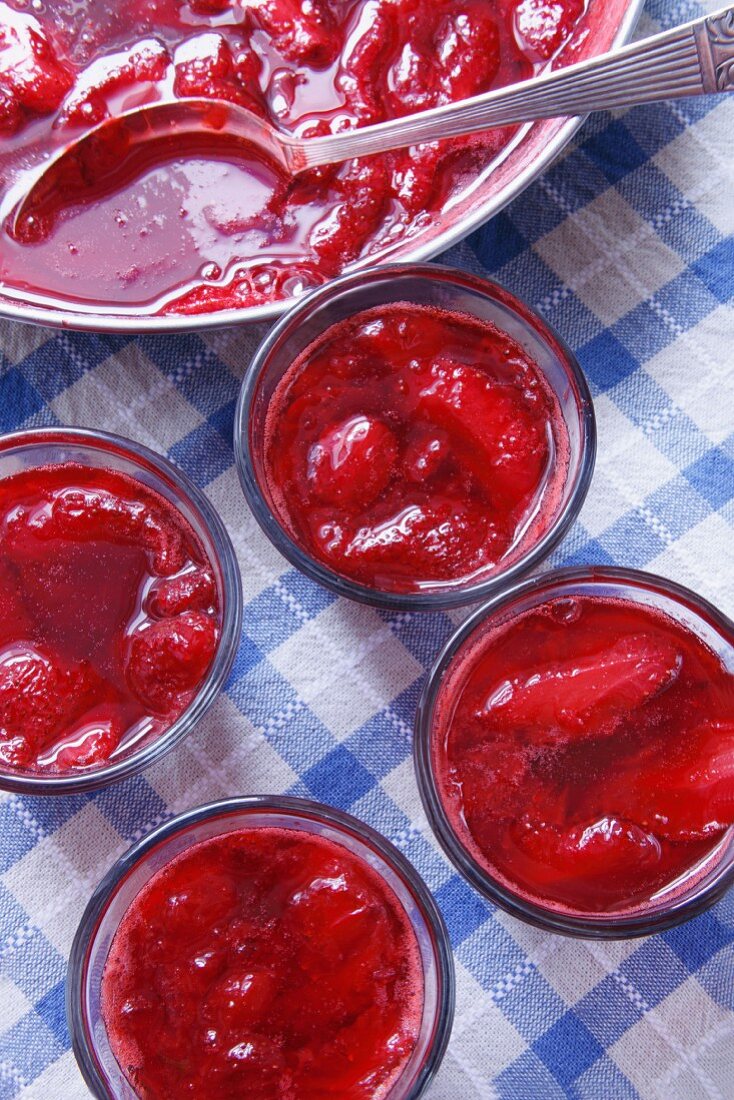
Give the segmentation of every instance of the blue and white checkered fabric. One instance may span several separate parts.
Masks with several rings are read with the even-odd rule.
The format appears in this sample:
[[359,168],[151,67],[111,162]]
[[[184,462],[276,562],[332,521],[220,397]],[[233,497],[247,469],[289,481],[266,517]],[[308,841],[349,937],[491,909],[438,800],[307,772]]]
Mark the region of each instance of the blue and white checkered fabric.
[[[7,796],[0,800],[0,1100],[78,1100],[87,1095],[71,1054],[62,1005],[66,959],[81,910],[105,870],[130,843],[175,812],[235,793],[286,792],[313,797],[349,810],[389,836],[418,867],[433,890],[450,929],[458,971],[458,1012],[449,1051],[430,1100],[732,1100],[734,1096],[734,893],[691,924],[641,942],[589,944],[539,933],[494,910],[467,886],[438,852],[419,806],[410,757],[412,718],[422,675],[459,616],[388,615],[338,600],[292,570],[264,539],[243,502],[233,464],[232,421],[239,381],[263,330],[239,329],[207,335],[137,339],[60,333],[0,324],[0,430],[52,424],[92,425],[133,437],[170,456],[207,491],[231,530],[241,561],[245,598],[244,638],[225,693],[187,743],[147,773],[92,796],[42,800]],[[552,564],[611,562],[647,568],[691,586],[734,614],[732,543],[734,523],[734,201],[734,101],[706,99],[593,117],[566,156],[512,206],[446,257],[447,262],[491,273],[539,308],[576,350],[594,391],[600,431],[600,457],[588,503]],[[651,0],[641,31],[649,32],[699,13],[700,5],[674,0]]]

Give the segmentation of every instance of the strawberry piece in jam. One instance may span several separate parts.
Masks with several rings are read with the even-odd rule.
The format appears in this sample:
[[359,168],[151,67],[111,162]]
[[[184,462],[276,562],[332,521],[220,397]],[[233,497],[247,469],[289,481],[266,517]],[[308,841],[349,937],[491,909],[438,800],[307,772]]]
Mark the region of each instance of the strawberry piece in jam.
[[543,60],[548,60],[556,53],[570,33],[575,23],[584,11],[584,0],[521,0],[516,5],[514,13],[515,26],[518,39],[523,48],[536,55]]
[[417,940],[399,900],[373,868],[341,845],[311,833],[266,827],[231,832],[194,845],[156,873],[133,900],[113,940],[102,979],[102,1014],[113,1053],[141,1100],[184,1095],[196,1100],[228,1100],[235,1095],[264,1100],[360,1100],[387,1095],[414,1050],[421,1019],[423,979]]
[[193,691],[203,678],[212,660],[217,645],[217,626],[211,616],[201,611],[185,611],[180,615],[153,623],[147,629],[136,631],[130,642],[130,651],[126,671],[129,684],[141,702],[155,712],[165,713]]
[[308,552],[339,573],[372,586],[397,591],[413,591],[428,583],[465,580],[505,565],[552,520],[569,453],[566,428],[555,397],[538,368],[508,335],[471,317],[430,308],[401,304],[368,311],[328,329],[296,362],[280,382],[272,398],[265,443],[267,477],[283,523]]
[[189,704],[209,669],[219,638],[218,600],[211,567],[198,540],[183,515],[164,498],[128,476],[105,469],[68,463],[26,470],[0,480],[0,761],[4,768],[46,773],[64,773],[99,765],[142,736],[153,738],[168,728]]
[[656,639],[643,635],[633,635],[618,640],[607,649],[584,658],[562,662],[501,683],[492,689],[480,714],[492,729],[531,730],[535,738],[565,739],[613,732],[620,721],[670,685],[677,676],[682,658],[676,647],[665,639]]
[[639,603],[583,596],[550,600],[485,633],[458,663],[456,679],[447,678],[433,752],[443,802],[456,833],[488,871],[536,902],[582,912],[603,912],[643,905],[657,893],[693,872],[734,819],[734,678],[717,655],[686,627]]

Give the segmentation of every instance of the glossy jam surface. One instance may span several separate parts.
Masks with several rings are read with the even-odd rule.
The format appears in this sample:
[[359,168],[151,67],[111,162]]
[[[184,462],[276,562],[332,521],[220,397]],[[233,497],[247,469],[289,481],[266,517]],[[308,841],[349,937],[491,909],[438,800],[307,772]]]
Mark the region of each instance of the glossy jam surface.
[[567,469],[568,434],[556,399],[537,366],[506,333],[466,315],[406,304],[382,307],[362,313],[327,330],[295,363],[278,385],[271,400],[265,435],[265,466],[270,496],[284,525],[308,553],[335,572],[368,586],[400,593],[471,582],[504,567],[541,535],[555,516]]
[[[584,14],[585,0],[221,0],[131,0],[123,4],[70,0],[0,0],[0,180],[8,191],[50,153],[85,128],[141,104],[191,95],[226,99],[253,110],[289,132],[323,134],[399,116],[523,79],[556,57]],[[70,300],[77,309],[105,304],[140,312],[203,312],[277,300],[324,281],[360,255],[371,254],[425,226],[451,196],[486,169],[513,134],[506,130],[467,140],[452,140],[309,172],[289,182],[246,147],[210,134],[178,136],[142,146],[130,128],[114,124],[73,160],[67,160],[13,236],[0,230],[0,283],[13,295],[39,294],[44,301]]]
[[186,708],[204,679],[216,650],[219,633],[218,598],[212,570],[200,542],[181,513],[165,499],[130,477],[110,470],[66,463],[28,469],[0,480],[0,769],[56,774],[93,767],[163,733]]
[[668,617],[632,602],[582,597],[554,599],[488,633],[458,659],[456,676],[449,674],[435,732],[434,758],[442,801],[459,837],[483,866],[530,900],[581,912],[605,912],[643,906],[681,877],[685,881],[734,823],[734,676],[700,638]]
[[422,1015],[423,979],[418,944],[401,903],[375,870],[341,845],[306,832],[272,827],[241,830],[198,843],[156,873],[128,908],[113,941],[102,979],[102,1012],[113,1053],[142,1100],[187,1097],[197,1100],[326,1100],[378,1100],[386,1094],[414,1050]]

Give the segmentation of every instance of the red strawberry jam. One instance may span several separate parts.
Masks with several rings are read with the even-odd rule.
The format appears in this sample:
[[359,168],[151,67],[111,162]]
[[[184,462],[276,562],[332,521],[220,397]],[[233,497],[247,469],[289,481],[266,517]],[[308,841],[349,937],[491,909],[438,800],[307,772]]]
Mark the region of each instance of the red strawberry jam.
[[165,731],[189,704],[209,669],[219,638],[218,598],[210,562],[188,522],[168,501],[129,476],[105,469],[67,463],[29,469],[0,480],[0,769],[60,774],[97,765]]
[[545,531],[554,517],[567,466],[568,434],[555,397],[537,366],[508,334],[471,316],[401,303],[364,312],[327,330],[302,354],[275,389],[266,428],[265,463],[271,497],[289,534],[313,557],[341,575],[382,590],[411,592],[438,585],[471,583],[508,565]]
[[[69,0],[0,0],[0,200],[55,149],[86,129],[137,105],[188,96],[224,99],[248,108],[290,133],[322,135],[401,116],[524,79],[554,60],[584,17],[585,0],[128,0],[124,3]],[[383,249],[423,226],[491,164],[516,131],[507,129],[349,162],[286,179],[245,145],[208,131],[140,146],[131,127],[113,124],[60,169],[12,237],[0,227],[0,285],[10,294],[95,306],[127,307],[134,313],[199,313],[278,300],[338,273],[346,263]]]
[[663,614],[630,601],[580,596],[554,598],[486,633],[459,660],[439,709],[433,752],[442,802],[459,837],[485,869],[537,903],[583,912],[609,912],[642,906],[677,880],[689,877],[734,822],[734,676],[698,636]]
[[102,978],[102,1014],[114,1055],[141,1100],[183,1097],[205,1100],[327,1100],[376,1100],[387,1095],[411,1055],[419,1032],[423,997],[422,968],[417,940],[401,903],[374,869],[338,843],[304,832],[263,826],[236,831],[195,844],[158,871],[129,905],[113,941]]

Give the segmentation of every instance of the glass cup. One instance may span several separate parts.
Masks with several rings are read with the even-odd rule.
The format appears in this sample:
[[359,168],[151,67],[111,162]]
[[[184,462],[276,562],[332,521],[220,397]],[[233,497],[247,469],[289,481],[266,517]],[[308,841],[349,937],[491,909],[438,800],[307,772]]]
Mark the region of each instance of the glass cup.
[[614,912],[581,913],[531,900],[498,873],[494,875],[485,863],[476,858],[468,830],[455,827],[442,801],[436,766],[438,726],[450,721],[450,707],[486,633],[551,599],[588,595],[609,599],[622,599],[662,612],[703,640],[721,659],[726,669],[734,674],[734,624],[700,596],[668,580],[639,571],[607,567],[553,571],[517,585],[477,610],[453,634],[436,660],[423,689],[415,720],[414,761],[420,794],[432,829],[446,854],[466,880],[485,897],[514,916],[543,929],[573,936],[601,939],[627,938],[660,932],[693,917],[713,905],[734,881],[734,827],[729,830],[683,881],[670,884],[643,905]]
[[[386,609],[435,610],[461,606],[495,594],[547,557],[568,529],[581,508],[591,480],[596,450],[595,418],[588,386],[576,359],[557,334],[533,309],[496,283],[462,271],[430,264],[385,266],[339,278],[306,296],[276,324],[259,348],[244,378],[235,419],[235,457],[243,491],[253,514],[268,538],[292,565],[337,594]],[[565,482],[552,516],[538,534],[529,530],[516,555],[510,555],[507,565],[476,580],[422,586],[418,592],[400,593],[359,584],[322,564],[292,537],[269,488],[264,453],[265,430],[270,402],[278,383],[300,354],[328,328],[362,311],[397,302],[437,307],[491,322],[514,338],[537,364],[557,398],[568,434],[569,456]]]
[[196,694],[186,709],[164,732],[144,738],[129,750],[85,771],[53,775],[0,768],[0,789],[30,794],[68,794],[95,789],[137,773],[157,761],[188,735],[212,704],[222,688],[230,669],[239,644],[242,610],[241,580],[236,555],[230,538],[219,516],[204,494],[168,459],[133,441],[102,432],[78,428],[44,429],[21,431],[0,437],[0,480],[27,469],[69,462],[120,472],[138,481],[170,502],[189,524],[200,541],[212,566],[220,606],[220,638],[212,663]]
[[100,999],[103,972],[110,947],[121,920],[134,898],[157,871],[186,849],[199,842],[237,830],[266,827],[316,834],[339,844],[370,865],[393,891],[407,914],[416,937],[423,965],[424,995],[422,1020],[415,1049],[383,1100],[415,1100],[424,1094],[443,1058],[451,1030],[454,1007],[454,964],[446,928],[430,893],[417,872],[398,850],[376,831],[348,814],[301,798],[249,796],[215,802],[182,814],[145,836],[117,861],[97,888],[82,917],[71,951],[67,982],[66,1007],[74,1052],[88,1088],[98,1100],[134,1100],[136,1095],[112,1053],[102,1017]]

